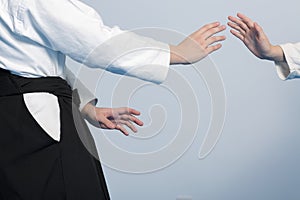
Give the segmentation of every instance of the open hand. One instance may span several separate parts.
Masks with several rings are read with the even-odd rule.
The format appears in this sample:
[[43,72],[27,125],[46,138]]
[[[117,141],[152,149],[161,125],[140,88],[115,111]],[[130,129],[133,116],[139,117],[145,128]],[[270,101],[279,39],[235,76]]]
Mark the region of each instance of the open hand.
[[132,130],[133,132],[137,132],[137,130],[134,124],[138,125],[139,126],[143,126],[143,122],[135,116],[140,115],[140,112],[134,109],[125,107],[119,108],[102,108],[96,107],[89,103],[84,107],[82,112],[87,116],[87,120],[94,125],[101,128],[106,129],[114,129],[118,130],[124,134],[124,135],[128,136],[129,134],[128,132],[124,126],[126,126]]
[[226,27],[218,22],[216,22],[205,25],[185,39],[181,43],[176,46],[170,45],[171,55],[171,64],[187,64],[194,63],[202,59],[211,53],[221,48],[222,45],[220,43],[216,43],[226,39],[225,36],[216,36],[215,34],[219,33],[226,29]]
[[255,21],[254,23],[251,19],[244,15],[238,12],[237,17],[230,16],[227,18],[231,21],[227,23],[232,29],[230,32],[236,37],[241,40],[252,53],[256,56],[261,59],[266,59],[274,61],[284,61],[284,58],[282,49],[278,46],[274,46],[270,43],[268,38],[264,32],[261,26],[259,26]]

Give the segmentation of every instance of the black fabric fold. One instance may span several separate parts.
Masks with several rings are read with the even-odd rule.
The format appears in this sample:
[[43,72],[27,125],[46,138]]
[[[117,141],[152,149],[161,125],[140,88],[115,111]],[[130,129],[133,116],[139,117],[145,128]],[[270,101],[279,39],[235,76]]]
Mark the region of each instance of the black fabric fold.
[[[78,109],[78,100],[72,101],[73,97],[71,88],[66,81],[59,77],[27,78],[11,74],[9,71],[0,69],[0,159],[0,200],[100,200],[109,200],[109,195],[104,176],[99,159],[95,143],[89,130]],[[61,140],[58,142],[52,139],[38,124],[31,115],[26,106],[23,98],[23,94],[33,92],[47,92],[57,96],[60,109],[61,129]]]

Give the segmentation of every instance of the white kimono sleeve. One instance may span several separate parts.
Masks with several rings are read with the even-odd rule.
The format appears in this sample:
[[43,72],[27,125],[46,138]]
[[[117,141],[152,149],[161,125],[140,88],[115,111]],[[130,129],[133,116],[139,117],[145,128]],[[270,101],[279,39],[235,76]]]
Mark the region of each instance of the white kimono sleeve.
[[83,107],[89,103],[91,103],[94,105],[96,105],[98,100],[92,92],[77,78],[75,76],[72,72],[72,71],[67,68],[65,68],[65,72],[66,80],[73,90],[77,90],[80,103],[79,106],[79,110],[82,111]]
[[104,24],[99,14],[92,8],[78,0],[53,0],[49,1],[43,0],[22,0],[22,4],[18,11],[18,18],[24,23],[16,23],[16,29],[17,33],[55,51],[61,52],[65,55],[89,67],[96,68],[101,68],[114,73],[129,76],[156,83],[160,83],[164,81],[167,75],[170,59],[169,45],[149,38],[138,35],[132,32],[122,30],[116,26],[111,28]]
[[289,43],[281,45],[280,46],[283,50],[285,57],[286,62],[275,62],[276,67],[278,76],[283,80],[293,79],[298,78],[300,78],[300,43],[290,44],[292,43]]

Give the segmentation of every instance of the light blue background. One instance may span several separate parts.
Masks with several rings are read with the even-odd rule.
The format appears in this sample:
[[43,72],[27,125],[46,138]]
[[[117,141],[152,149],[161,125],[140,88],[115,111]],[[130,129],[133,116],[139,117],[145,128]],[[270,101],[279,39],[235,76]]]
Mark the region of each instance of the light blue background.
[[[223,79],[227,97],[227,114],[224,129],[221,137],[213,152],[203,160],[198,159],[199,149],[209,122],[210,110],[210,100],[204,83],[200,77],[194,77],[194,71],[189,67],[175,66],[175,70],[190,78],[191,84],[199,93],[200,100],[199,105],[202,120],[196,137],[192,145],[182,157],[170,166],[161,170],[151,173],[137,175],[120,172],[104,166],[105,173],[112,200],[174,200],[179,196],[187,196],[197,200],[300,200],[300,194],[300,122],[300,88],[298,80],[284,82],[277,77],[273,63],[257,59],[235,38],[230,34],[228,29],[225,33],[227,38],[220,51],[213,53],[210,57],[218,68]],[[110,1],[84,0],[84,2],[94,7],[101,15],[106,25],[112,26],[117,25],[124,29],[131,29],[143,27],[160,27],[175,30],[188,35],[205,24],[216,20],[226,24],[228,15],[235,15],[238,11],[246,14],[261,24],[272,42],[276,44],[299,41],[300,29],[297,25],[300,19],[299,2],[294,0],[276,1],[267,0],[263,1],[256,0],[248,1],[209,1],[187,0],[183,1],[159,0],[144,1],[140,0]],[[168,124],[159,141],[139,141],[131,137],[127,138],[115,132],[105,132],[105,134],[125,149],[146,152],[167,143],[173,137],[172,124],[177,121],[176,106],[167,113],[166,118]],[[164,92],[154,87],[148,91],[140,92],[129,104],[143,112],[141,118],[147,123],[151,123],[148,115],[149,107],[145,108],[144,104],[164,103],[163,98],[159,98]],[[106,91],[97,92],[101,106],[109,106],[110,101],[105,98]],[[113,83],[117,79],[115,75],[106,74],[104,79]],[[74,62],[69,60],[67,65],[77,66]],[[169,106],[177,103],[169,101]],[[109,154],[109,152],[100,152],[100,154]]]

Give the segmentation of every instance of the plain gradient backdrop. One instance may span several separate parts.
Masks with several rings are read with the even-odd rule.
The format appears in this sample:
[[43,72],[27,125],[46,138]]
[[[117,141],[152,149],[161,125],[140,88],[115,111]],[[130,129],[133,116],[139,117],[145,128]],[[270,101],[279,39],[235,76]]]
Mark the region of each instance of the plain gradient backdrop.
[[[210,118],[210,98],[205,85],[201,77],[196,77],[193,69],[186,66],[171,66],[174,70],[188,78],[193,88],[198,92],[201,121],[197,135],[189,149],[173,164],[160,170],[150,173],[135,174],[120,172],[104,165],[104,170],[112,200],[174,200],[182,195],[195,200],[300,200],[300,122],[300,80],[282,81],[277,77],[273,63],[259,60],[251,54],[241,42],[232,36],[228,27],[225,33],[227,39],[223,44],[223,48],[209,56],[220,72],[226,90],[227,104],[226,121],[220,140],[209,156],[202,160],[198,158],[199,149],[204,137]],[[117,25],[124,29],[131,29],[147,27],[161,27],[187,34],[191,33],[205,24],[214,21],[227,22],[227,16],[241,12],[251,17],[262,26],[273,44],[299,41],[300,31],[298,24],[300,19],[299,2],[295,0],[276,1],[268,0],[236,1],[238,0],[226,1],[217,0],[211,1],[187,0],[183,1],[173,0],[125,0],[121,1],[115,0],[82,0],[97,10],[101,15],[106,25],[111,26]],[[174,137],[174,130],[178,129],[175,122],[179,120],[175,100],[170,95],[163,98],[165,92],[161,87],[151,85],[133,95],[129,105],[143,112],[141,118],[148,126],[162,117],[165,121],[165,126],[160,135],[146,140],[139,140],[133,137],[125,137],[115,131],[107,131],[103,133],[91,126],[97,142],[97,134],[104,134],[117,145],[129,151],[142,152],[152,151],[167,143]],[[98,106],[110,106],[109,92],[111,88],[103,86],[95,93],[99,99]],[[149,114],[150,106],[156,104],[163,104],[165,116],[155,116],[155,112]],[[117,76],[106,72],[101,81],[110,86],[116,84]],[[68,59],[68,65],[76,71],[80,65]],[[100,151],[100,155],[110,153]],[[142,135],[144,128],[139,128]]]

